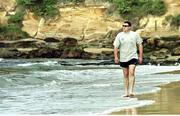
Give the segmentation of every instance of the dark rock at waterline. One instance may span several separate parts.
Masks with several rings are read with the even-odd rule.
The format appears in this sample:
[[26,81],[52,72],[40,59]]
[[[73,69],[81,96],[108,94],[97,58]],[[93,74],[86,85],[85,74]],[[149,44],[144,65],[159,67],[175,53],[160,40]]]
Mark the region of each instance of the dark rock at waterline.
[[106,61],[96,62],[92,62],[80,63],[80,62],[75,64],[71,64],[67,62],[63,61],[64,62],[60,61],[58,63],[65,66],[69,66],[80,65],[84,66],[91,65],[113,65],[114,64],[114,60],[104,60]]
[[83,66],[90,65],[113,65],[114,64],[114,60],[110,60],[106,61],[99,62],[89,63],[81,63],[77,65],[85,65]]
[[0,48],[0,57],[3,58],[18,58],[20,55],[20,53],[17,49],[13,48]]
[[48,37],[43,40],[46,42],[61,42],[57,39],[52,37]]
[[[61,40],[56,40],[56,38],[46,38],[45,40],[41,40],[32,38],[23,39],[14,41],[0,41],[0,57],[5,58],[68,58],[87,59],[109,60],[114,59],[112,43],[107,42],[103,42],[103,46],[95,46],[94,48],[98,48],[96,49],[93,51],[85,51],[83,45],[78,45],[78,41],[74,38],[65,38],[60,41]],[[169,64],[171,65],[180,63],[180,48],[179,46],[180,42],[179,37],[171,39],[167,37],[157,37],[153,37],[149,38],[144,38],[143,41],[144,50],[144,54],[143,56],[144,60],[143,64],[160,64],[165,65]],[[115,64],[112,62],[108,62],[102,63],[104,62],[100,63],[92,63],[92,64],[96,65],[100,65]],[[99,51],[102,47],[107,48],[104,46],[108,46],[108,50],[103,50],[99,52],[96,51],[99,49]],[[87,43],[86,49],[87,48],[93,48],[93,46],[91,44],[89,47]],[[80,64],[83,65],[91,65],[91,64],[87,63],[89,64]]]
[[30,56],[30,58],[56,58],[60,57],[61,53],[61,51],[57,49],[42,48],[35,50],[29,52]]
[[172,50],[172,55],[180,55],[180,46],[175,48]]
[[63,46],[72,46],[70,47],[78,45],[77,40],[75,38],[67,37],[68,38],[64,38],[63,41]]

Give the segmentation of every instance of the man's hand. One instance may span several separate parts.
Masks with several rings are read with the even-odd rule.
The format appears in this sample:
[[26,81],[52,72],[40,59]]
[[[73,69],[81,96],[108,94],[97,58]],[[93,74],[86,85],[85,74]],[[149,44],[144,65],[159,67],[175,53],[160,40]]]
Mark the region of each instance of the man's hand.
[[119,59],[117,58],[114,59],[115,64],[118,64],[119,63]]

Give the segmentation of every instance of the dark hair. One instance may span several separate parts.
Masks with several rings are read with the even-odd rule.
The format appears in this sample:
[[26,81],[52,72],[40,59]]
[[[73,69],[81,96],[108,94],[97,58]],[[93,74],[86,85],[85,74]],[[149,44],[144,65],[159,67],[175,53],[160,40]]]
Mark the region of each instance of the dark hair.
[[129,21],[124,21],[124,23],[126,23],[130,26],[131,26],[131,22]]

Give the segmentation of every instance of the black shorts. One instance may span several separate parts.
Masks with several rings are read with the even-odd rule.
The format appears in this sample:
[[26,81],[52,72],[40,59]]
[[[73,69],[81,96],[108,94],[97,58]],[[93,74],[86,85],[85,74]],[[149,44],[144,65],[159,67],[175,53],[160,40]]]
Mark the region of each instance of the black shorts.
[[138,64],[138,60],[134,58],[126,62],[120,62],[120,66],[124,68],[130,67],[128,66],[132,64],[137,65]]

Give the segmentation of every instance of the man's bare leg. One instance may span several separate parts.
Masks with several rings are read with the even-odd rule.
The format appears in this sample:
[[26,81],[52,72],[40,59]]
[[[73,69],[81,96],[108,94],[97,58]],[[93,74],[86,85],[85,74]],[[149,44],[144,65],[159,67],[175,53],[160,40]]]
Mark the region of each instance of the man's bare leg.
[[123,68],[124,82],[125,93],[128,98],[129,95],[129,68]]
[[129,86],[130,92],[130,96],[134,96],[134,92],[135,78],[135,71],[136,65],[129,65]]

